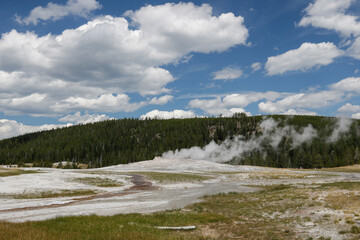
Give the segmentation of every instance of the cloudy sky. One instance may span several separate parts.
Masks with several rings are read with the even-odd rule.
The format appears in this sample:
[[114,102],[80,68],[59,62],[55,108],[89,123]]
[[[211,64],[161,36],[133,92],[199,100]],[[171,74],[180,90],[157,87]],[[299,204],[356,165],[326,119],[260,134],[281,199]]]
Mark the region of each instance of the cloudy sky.
[[0,3],[0,139],[34,131],[75,124],[128,117],[142,118],[146,117],[179,118],[202,116],[230,116],[235,112],[245,112],[249,115],[268,114],[290,114],[340,116],[360,118],[360,0],[267,0],[177,1],[169,2],[157,0],[152,1],[68,0],[37,1],[15,0]]

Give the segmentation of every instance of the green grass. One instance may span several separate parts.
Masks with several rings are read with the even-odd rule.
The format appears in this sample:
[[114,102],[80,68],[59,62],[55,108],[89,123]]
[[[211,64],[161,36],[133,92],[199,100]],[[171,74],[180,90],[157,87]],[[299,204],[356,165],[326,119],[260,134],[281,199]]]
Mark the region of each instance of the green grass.
[[7,223],[0,223],[0,239],[8,240],[13,239],[70,239],[92,239],[97,240],[106,239],[145,239],[149,240],[166,239],[199,239],[196,235],[201,232],[195,229],[189,236],[189,231],[181,232],[156,229],[155,226],[168,226],[209,224],[210,223],[223,221],[224,217],[220,214],[203,213],[199,214],[195,213],[185,213],[181,211],[169,211],[148,215],[134,214],[120,215],[109,217],[94,216],[70,217],[61,218],[40,222],[30,222],[17,224]]
[[122,183],[112,179],[107,178],[93,177],[86,177],[84,178],[76,178],[72,180],[72,181],[94,186],[101,187],[119,187],[124,185]]
[[328,190],[329,189],[346,190],[356,191],[360,191],[360,182],[336,182],[332,183],[325,183],[321,184],[316,188]]
[[147,178],[154,181],[161,183],[167,183],[188,182],[200,182],[214,178],[210,176],[199,175],[201,174],[193,174],[177,173],[173,173],[153,172],[132,172],[135,174],[143,175]]
[[47,191],[40,191],[28,193],[24,192],[25,193],[15,194],[0,194],[0,197],[4,198],[23,199],[35,199],[46,198],[67,197],[88,195],[92,195],[97,193],[97,192],[93,190],[81,189],[77,189],[79,190],[67,190]]
[[10,169],[0,168],[0,177],[4,177],[13,176],[24,174],[41,173],[40,171],[28,170],[14,169]]
[[351,166],[338,167],[332,168],[327,168],[319,169],[315,169],[316,171],[320,171],[335,172],[339,172],[356,173],[360,173],[360,165],[353,165]]

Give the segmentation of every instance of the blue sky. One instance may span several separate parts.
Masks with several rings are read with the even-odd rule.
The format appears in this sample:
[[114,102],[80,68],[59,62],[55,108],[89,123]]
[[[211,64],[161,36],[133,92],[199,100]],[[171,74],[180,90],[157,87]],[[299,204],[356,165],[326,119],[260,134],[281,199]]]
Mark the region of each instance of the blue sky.
[[270,114],[343,116],[360,119],[360,0],[296,0],[284,1],[272,0],[172,1],[132,1],[82,0],[24,1],[18,0],[1,3],[0,12],[0,127],[0,139],[39,130],[116,118],[133,117],[183,118],[205,116],[230,116],[236,112],[245,112],[249,115]]

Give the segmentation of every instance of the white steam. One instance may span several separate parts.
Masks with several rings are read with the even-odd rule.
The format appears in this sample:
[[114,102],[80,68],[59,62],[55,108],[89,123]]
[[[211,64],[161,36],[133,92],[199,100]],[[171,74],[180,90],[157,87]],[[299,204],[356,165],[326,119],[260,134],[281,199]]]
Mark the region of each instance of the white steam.
[[339,118],[336,124],[331,136],[330,137],[328,141],[332,143],[338,141],[342,134],[347,133],[350,129],[351,123],[352,125],[353,120],[348,118]]
[[305,142],[311,141],[315,137],[317,136],[317,131],[310,124],[299,132],[295,130],[293,126],[278,127],[278,123],[272,118],[264,120],[259,126],[262,133],[261,135],[256,137],[254,136],[247,140],[242,136],[237,136],[232,139],[226,139],[223,143],[217,144],[213,141],[203,147],[193,147],[188,149],[184,149],[163,153],[162,157],[170,159],[183,159],[206,160],[214,162],[227,162],[237,157],[241,157],[243,153],[255,150],[262,151],[262,143],[266,142],[276,149],[280,143],[284,138],[293,140],[292,147],[296,147]]
[[242,136],[239,136],[231,140],[227,139],[220,144],[216,144],[213,140],[209,144],[202,148],[198,147],[193,147],[189,149],[184,149],[173,151],[168,151],[162,155],[163,158],[174,159],[187,159],[202,160],[206,160],[214,162],[224,162],[229,161],[235,157],[240,155],[247,151],[253,150],[259,147],[259,143],[256,141],[244,141]]

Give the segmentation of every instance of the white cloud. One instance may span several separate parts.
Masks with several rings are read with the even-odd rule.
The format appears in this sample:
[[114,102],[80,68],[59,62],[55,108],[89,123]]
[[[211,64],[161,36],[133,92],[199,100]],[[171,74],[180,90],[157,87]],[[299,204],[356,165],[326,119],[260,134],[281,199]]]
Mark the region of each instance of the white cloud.
[[268,58],[265,66],[268,75],[273,75],[282,74],[289,71],[296,71],[298,70],[305,71],[314,67],[318,67],[322,66],[327,65],[333,62],[334,58],[341,56],[344,53],[336,47],[333,43],[327,42],[317,43],[319,44],[311,43],[304,43],[297,49],[291,50],[282,54]]
[[222,99],[219,97],[218,97],[214,99],[196,99],[192,100],[189,102],[189,106],[192,108],[198,108],[204,111],[209,114],[214,115],[224,114],[223,113],[228,110],[222,106]]
[[[316,109],[328,106],[341,101],[344,99],[344,93],[336,91],[318,91],[320,92],[299,93],[293,94],[285,97],[277,101],[272,101],[262,102],[258,104],[259,110],[260,112],[274,114],[281,113],[285,113],[292,109],[296,109],[301,114],[302,111],[305,116],[307,111],[301,110],[305,108]],[[311,114],[315,112],[309,112]]]
[[217,71],[212,73],[213,77],[213,80],[230,80],[239,78],[243,75],[243,71],[241,69],[232,67],[227,67],[219,71]]
[[[190,3],[168,4],[156,6],[148,5],[135,12],[129,12],[125,14],[131,21],[122,17],[100,16],[75,29],[68,29],[58,35],[49,34],[44,36],[39,36],[33,32],[20,33],[15,30],[2,34],[0,41],[0,81],[1,87],[0,92],[0,109],[10,114],[57,115],[65,115],[71,112],[84,110],[108,112],[119,111],[133,111],[144,105],[143,102],[131,104],[128,108],[129,99],[125,99],[126,93],[135,92],[143,96],[150,95],[156,95],[169,92],[165,85],[175,80],[171,73],[162,67],[167,64],[175,64],[189,56],[193,52],[205,53],[226,51],[230,48],[240,44],[245,44],[248,36],[248,31],[244,25],[244,18],[228,13],[212,16],[212,8],[206,4],[199,6]],[[20,103],[21,99],[28,98],[34,99],[42,95],[42,100],[31,104],[31,108]],[[124,99],[115,99],[109,95],[116,95]],[[106,95],[110,100],[102,101]]]
[[285,112],[283,112],[279,114],[286,115],[303,115],[314,116],[319,115],[316,112],[304,110],[302,109],[296,109],[298,110],[293,109],[289,109]]
[[347,113],[360,111],[360,105],[353,105],[349,103],[346,103],[346,104],[339,108],[338,110],[339,112],[343,112]]
[[153,110],[141,116],[140,119],[143,120],[147,118],[154,119],[178,119],[195,118],[196,116],[196,114],[192,111],[177,110],[171,111],[165,111]]
[[[316,112],[307,110],[308,109],[319,109],[325,107],[331,106],[349,99],[355,95],[354,93],[360,93],[360,78],[349,77],[338,82],[328,86],[328,89],[319,91],[313,90],[303,93],[295,93],[286,95],[282,98],[276,101],[270,100],[258,103],[259,112],[267,113],[271,114],[312,115],[316,115]],[[348,113],[353,112],[360,111],[360,106],[354,105],[348,103],[338,109],[339,112]]]
[[37,126],[25,125],[14,120],[0,119],[0,140],[3,139],[34,132],[66,127],[73,126],[73,124],[85,124],[90,123],[107,120],[112,119],[104,114],[100,115],[86,113],[82,116],[80,112],[76,112],[75,114],[66,116],[58,120],[62,122],[66,122],[66,124],[48,124]]
[[252,64],[251,67],[253,72],[259,71],[262,67],[261,63],[260,62],[256,62]]
[[360,119],[360,113],[354,113],[356,114],[352,114],[351,118],[356,119]]
[[108,120],[111,119],[110,117],[104,114],[100,115],[96,114],[90,114],[87,112],[83,115],[79,112],[77,112],[72,115],[68,115],[58,120],[61,122],[65,122],[69,123],[69,122],[77,124],[84,124],[91,123]]
[[[213,115],[219,115],[221,114],[226,116],[231,115],[234,113],[231,109],[241,109],[252,103],[256,102],[262,99],[271,100],[275,100],[286,94],[282,93],[273,92],[269,91],[264,93],[260,92],[255,92],[243,94],[233,94],[227,95],[223,97],[219,97],[211,99],[194,99],[189,102],[189,106],[192,108],[197,108],[202,110],[208,114]],[[250,112],[246,114],[251,115]]]
[[56,112],[73,111],[88,110],[92,110],[100,112],[118,112],[122,111],[127,112],[131,112],[136,110],[143,106],[148,104],[145,102],[131,103],[128,95],[124,94],[119,94],[115,96],[111,94],[104,94],[96,98],[71,97],[60,102],[55,104],[52,109]]
[[149,104],[156,105],[163,105],[174,99],[174,97],[170,95],[166,95],[159,97],[160,98],[155,97],[150,100]]
[[349,92],[353,92],[360,93],[360,77],[349,77],[331,85],[330,86],[331,88],[335,90]]
[[48,125],[49,124],[38,126],[33,126],[25,125],[16,121],[12,120],[4,119],[0,119],[0,139],[3,139],[8,138],[33,132],[47,130],[69,126],[73,125],[72,124],[62,125],[56,125],[52,124]]
[[[333,30],[341,34],[344,38],[340,44],[340,46],[345,47],[351,45],[345,52],[346,55],[360,60],[360,22],[358,16],[352,15],[345,13],[356,0],[316,0],[315,2],[310,4],[305,10],[305,15],[299,23],[299,26],[312,26],[318,28],[324,28],[329,30]],[[356,38],[354,39],[348,39],[346,38]]]
[[222,113],[222,116],[225,117],[231,117],[236,113],[244,113],[248,116],[252,116],[252,114],[251,113],[246,111],[245,109],[241,108],[231,108],[227,110]]
[[100,3],[94,0],[69,0],[65,5],[61,5],[53,3],[52,2],[48,3],[46,7],[39,6],[31,10],[30,15],[26,17],[22,18],[16,15],[16,21],[21,24],[30,25],[30,24],[37,25],[41,21],[45,21],[50,20],[55,21],[63,18],[70,15],[83,17],[87,17],[91,12],[97,9],[100,9],[101,7]]
[[354,0],[316,0],[315,2],[310,4],[305,10],[305,15],[299,23],[299,26],[311,26],[319,28],[323,28],[336,31],[340,33],[344,36],[350,37],[351,35],[356,36],[360,36],[360,23],[357,16],[350,15],[345,13],[348,8],[356,1]]
[[161,57],[169,57],[172,62],[175,55],[179,58],[186,55],[190,52],[200,52],[207,53],[224,51],[238,44],[246,44],[246,40],[248,36],[248,31],[244,25],[244,18],[240,16],[236,16],[232,13],[224,13],[217,16],[212,16],[212,8],[209,4],[204,4],[197,6],[192,3],[165,3],[167,4],[156,6],[148,5],[135,12],[129,11],[124,15],[129,17],[140,26],[139,28],[144,34],[151,44],[155,46],[159,49],[167,49],[166,53]]
[[359,60],[360,60],[360,37],[356,38],[354,42],[352,44],[346,51],[346,53],[347,55]]

